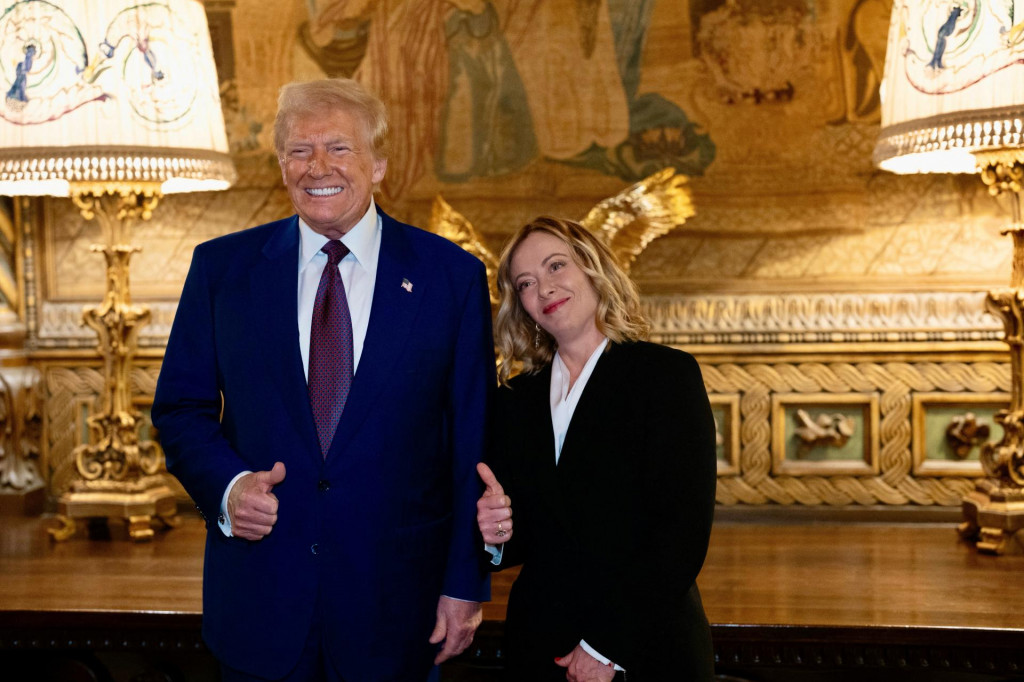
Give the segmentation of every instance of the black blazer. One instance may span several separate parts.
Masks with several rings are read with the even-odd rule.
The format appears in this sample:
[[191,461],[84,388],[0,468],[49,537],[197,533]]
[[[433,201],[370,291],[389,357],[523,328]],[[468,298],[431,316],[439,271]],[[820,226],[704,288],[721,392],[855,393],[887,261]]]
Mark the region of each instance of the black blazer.
[[567,655],[581,639],[627,670],[629,680],[712,680],[713,658],[709,627],[695,582],[706,555],[714,508],[716,479],[715,425],[698,365],[688,353],[642,342],[611,345],[598,361],[575,411],[556,467],[549,400],[550,364],[535,375],[520,375],[499,391],[494,444],[490,461],[513,506],[514,536],[505,546],[501,568],[522,563],[523,567],[509,597],[505,644],[511,680],[565,679],[565,670],[553,665],[554,657]]

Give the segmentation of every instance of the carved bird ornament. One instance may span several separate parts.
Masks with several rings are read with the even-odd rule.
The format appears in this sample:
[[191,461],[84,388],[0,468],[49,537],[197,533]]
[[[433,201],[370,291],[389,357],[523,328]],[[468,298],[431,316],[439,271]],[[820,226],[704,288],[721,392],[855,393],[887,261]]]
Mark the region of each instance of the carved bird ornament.
[[[686,177],[677,174],[673,168],[665,168],[595,205],[580,222],[608,247],[627,273],[636,257],[654,240],[682,224],[695,213]],[[486,267],[492,306],[498,303],[496,280],[498,261],[481,236],[469,221],[439,195],[434,200],[429,227],[431,231],[454,242],[483,261]]]

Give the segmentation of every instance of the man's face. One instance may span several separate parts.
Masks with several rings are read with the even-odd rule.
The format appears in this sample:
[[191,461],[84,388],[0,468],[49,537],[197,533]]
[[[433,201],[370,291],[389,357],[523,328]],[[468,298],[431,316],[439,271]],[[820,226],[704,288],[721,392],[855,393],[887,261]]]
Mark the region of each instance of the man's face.
[[371,199],[374,185],[384,179],[387,163],[386,159],[375,159],[363,125],[358,117],[345,110],[322,108],[291,118],[279,161],[284,182],[297,213],[315,231],[331,239],[338,239],[354,226],[367,210]]

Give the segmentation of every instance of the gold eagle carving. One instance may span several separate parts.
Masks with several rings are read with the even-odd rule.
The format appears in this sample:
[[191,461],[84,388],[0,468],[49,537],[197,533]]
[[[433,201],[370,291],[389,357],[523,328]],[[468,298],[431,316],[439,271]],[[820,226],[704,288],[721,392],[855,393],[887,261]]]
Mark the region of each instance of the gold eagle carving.
[[[637,256],[654,240],[682,224],[695,213],[686,177],[677,174],[673,168],[665,168],[595,205],[580,222],[608,247],[627,273]],[[496,257],[470,222],[439,195],[434,200],[429,227],[431,231],[454,242],[483,261],[486,267],[492,306],[498,303],[496,280],[498,262]]]

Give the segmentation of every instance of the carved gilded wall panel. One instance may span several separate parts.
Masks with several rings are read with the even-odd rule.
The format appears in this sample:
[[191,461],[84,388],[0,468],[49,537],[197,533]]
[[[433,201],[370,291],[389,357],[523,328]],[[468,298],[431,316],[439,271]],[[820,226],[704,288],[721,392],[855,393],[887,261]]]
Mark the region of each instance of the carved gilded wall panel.
[[979,393],[969,394],[916,392],[913,397],[912,413],[913,475],[918,476],[967,476],[976,477],[984,475],[979,453],[984,442],[999,442],[1003,436],[1003,427],[995,421],[996,414],[1010,403],[1010,395],[1002,393]]
[[957,507],[982,471],[976,452],[984,439],[1000,437],[992,416],[1009,403],[1010,369],[999,321],[982,311],[983,292],[867,292],[858,294],[779,293],[769,294],[660,295],[645,297],[644,304],[653,324],[652,339],[692,352],[700,362],[719,431],[718,502],[725,505],[931,505]]
[[[738,427],[741,444],[738,474],[719,476],[717,499],[720,504],[845,505],[932,505],[959,506],[961,498],[973,488],[973,479],[981,470],[925,476],[914,475],[912,411],[916,394],[941,392],[952,400],[968,403],[978,394],[990,401],[992,392],[1009,392],[1009,366],[995,361],[950,361],[910,362],[895,361],[823,362],[723,362],[701,357],[701,365],[706,386],[711,394],[740,395],[741,420]],[[868,406],[877,395],[878,429],[865,435],[867,450],[877,449],[877,472],[838,468],[835,461],[802,461],[798,467],[777,466],[787,458],[778,448],[785,447],[783,439],[772,437],[785,427],[772,421],[779,418],[778,395],[791,404],[821,405],[823,393],[836,405],[862,402]]]
[[794,476],[827,476],[833,478],[844,476],[873,476],[879,474],[879,397],[877,393],[794,393],[772,392],[772,475],[777,477]]
[[723,394],[719,393],[709,395],[716,428],[716,443],[717,469],[718,475],[737,475],[740,471],[740,454],[741,450],[740,429],[740,394]]

